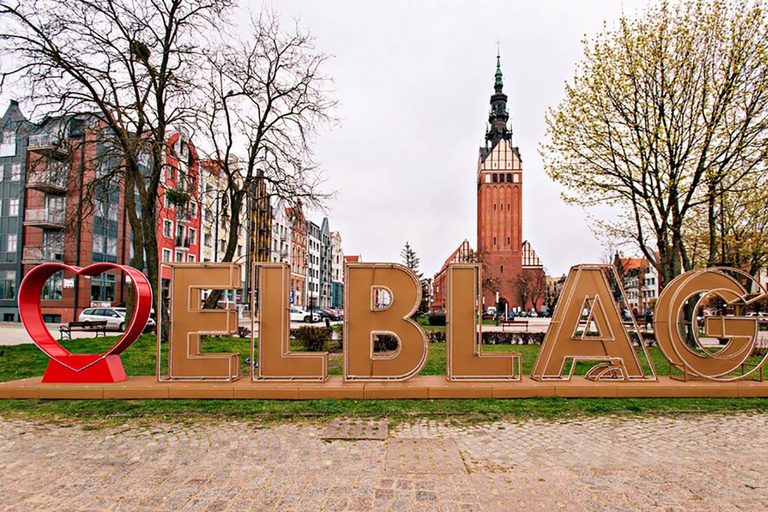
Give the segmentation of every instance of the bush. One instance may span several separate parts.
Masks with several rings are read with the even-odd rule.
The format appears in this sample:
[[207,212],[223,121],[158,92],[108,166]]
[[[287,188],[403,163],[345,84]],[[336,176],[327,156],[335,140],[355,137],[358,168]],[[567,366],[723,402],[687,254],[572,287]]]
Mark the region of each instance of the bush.
[[483,333],[483,344],[500,345],[506,344],[513,345],[541,345],[545,335],[544,333],[534,333],[522,332],[518,333],[506,332],[500,332],[492,331]]
[[446,326],[446,317],[445,313],[430,313],[429,318],[429,325],[434,326]]
[[295,336],[295,339],[301,343],[306,351],[323,351],[330,340],[331,340],[332,332],[331,328],[323,327],[302,326],[291,333]]
[[388,335],[376,335],[376,339],[374,341],[374,352],[387,352],[396,350],[398,346],[398,341],[394,336]]
[[446,343],[446,335],[445,331],[426,331],[428,341],[431,343]]

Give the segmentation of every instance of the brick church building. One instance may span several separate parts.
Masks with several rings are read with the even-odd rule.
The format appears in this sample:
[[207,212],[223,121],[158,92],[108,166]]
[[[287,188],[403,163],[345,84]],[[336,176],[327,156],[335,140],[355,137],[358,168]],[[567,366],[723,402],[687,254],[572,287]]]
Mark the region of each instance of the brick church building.
[[509,126],[508,97],[503,92],[503,76],[498,55],[493,92],[490,99],[491,106],[485,138],[485,145],[479,148],[477,172],[477,251],[468,250],[466,240],[449,258],[435,277],[433,310],[444,309],[445,271],[449,263],[463,261],[481,261],[483,268],[483,310],[495,305],[502,312],[515,309],[521,310],[540,309],[543,302],[545,285],[543,266],[529,242],[523,240],[522,221],[523,169],[519,148],[512,145],[512,131]]

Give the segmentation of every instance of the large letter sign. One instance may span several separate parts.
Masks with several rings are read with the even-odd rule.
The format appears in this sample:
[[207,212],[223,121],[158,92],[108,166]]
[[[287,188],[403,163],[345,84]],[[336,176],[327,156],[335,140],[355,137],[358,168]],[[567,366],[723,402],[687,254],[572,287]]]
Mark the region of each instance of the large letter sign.
[[233,309],[203,309],[202,298],[202,291],[213,289],[237,289],[241,286],[240,265],[221,263],[223,264],[206,263],[204,264],[168,264],[172,271],[171,280],[171,307],[169,338],[169,379],[186,380],[208,379],[229,381],[240,377],[240,359],[238,354],[202,354],[201,349],[201,335],[225,335],[237,332],[238,323],[237,312]]
[[[259,317],[256,323],[259,335],[258,356],[258,379],[289,380],[315,380],[322,381],[327,378],[328,358],[327,352],[317,353],[290,353],[290,328],[289,283],[290,269],[286,263],[257,264],[255,273],[258,277],[259,301]],[[254,355],[252,350],[252,360],[254,360]]]
[[[21,283],[18,294],[19,313],[22,321],[29,335],[39,348],[51,358],[42,382],[75,383],[98,383],[124,381],[126,377],[119,355],[129,347],[142,333],[150,314],[152,305],[152,292],[149,282],[144,274],[134,268],[110,263],[99,263],[83,268],[70,266],[60,263],[47,263],[38,266],[29,271]],[[130,277],[135,294],[135,304],[134,313],[130,323],[121,337],[112,347],[102,354],[72,354],[52,337],[43,320],[40,301],[42,289],[48,279],[61,270],[70,271],[81,276],[95,276],[107,271],[120,270]]]
[[[344,320],[342,333],[341,375],[329,375],[330,353],[291,351],[290,267],[284,263],[255,263],[252,284],[251,379],[240,380],[240,355],[204,352],[200,336],[233,334],[241,323],[234,309],[203,309],[203,295],[206,290],[241,288],[241,266],[230,263],[170,263],[170,311],[161,315],[157,345],[157,375],[126,378],[119,356],[141,334],[151,310],[152,292],[145,276],[137,269],[106,263],[77,268],[58,263],[43,264],[29,271],[19,287],[19,311],[28,334],[51,359],[44,376],[0,384],[0,398],[286,398],[499,398],[548,396],[649,397],[768,396],[768,382],[763,382],[763,368],[768,356],[754,353],[760,331],[758,317],[742,316],[768,294],[750,275],[736,269],[714,268],[692,271],[677,277],[665,287],[656,304],[654,325],[642,332],[629,314],[623,322],[619,304],[630,307],[614,268],[609,265],[578,265],[571,268],[529,377],[522,375],[522,354],[516,351],[484,352],[482,338],[481,264],[449,263],[446,272],[446,375],[422,375],[430,351],[427,334],[413,318],[421,302],[421,283],[411,269],[394,263],[347,263],[344,268]],[[61,270],[89,277],[108,271],[122,271],[130,278],[136,297],[136,311],[124,335],[103,354],[73,354],[55,340],[44,324],[40,299],[47,280]],[[652,334],[669,366],[669,376],[657,377],[644,343]],[[376,351],[377,337],[387,336],[396,342],[387,352]],[[531,325],[543,326],[545,320],[530,320]],[[162,339],[167,326],[170,336]]]
[[[650,378],[655,380],[655,372],[643,344],[639,344],[650,369],[650,376],[646,375],[633,347],[628,334],[623,324],[606,277],[606,272],[616,273],[611,265],[579,265],[571,268],[540,351],[535,362],[531,377],[538,380],[570,380],[577,361],[604,361],[587,372],[587,378],[595,380],[633,380]],[[564,375],[565,367],[570,362],[568,373]],[[635,332],[640,332],[636,325]]]
[[515,352],[507,353],[482,354],[482,334],[479,307],[481,299],[481,281],[480,276],[481,268],[480,264],[461,264],[453,263],[448,266],[447,287],[446,363],[447,377],[450,381],[472,380],[477,381],[500,380],[520,380],[521,355]]
[[[427,360],[428,346],[426,335],[419,325],[410,318],[417,310],[421,300],[421,284],[413,272],[406,267],[396,264],[368,263],[347,263],[345,267],[344,303],[345,307],[344,380],[377,381],[397,381],[406,380],[420,372]],[[391,354],[380,356],[374,354],[374,339],[375,335],[391,335],[398,340],[398,348]]]
[[[751,283],[755,281],[748,274],[730,269],[711,268],[691,271],[677,277],[666,286],[660,296],[655,309],[655,330],[659,347],[672,366],[683,373],[683,378],[687,379],[690,375],[704,379],[725,381],[745,379],[760,368],[768,354],[757,364],[748,369],[743,368],[753,350],[758,334],[758,324],[756,318],[711,316],[703,318],[704,336],[728,340],[726,345],[718,353],[712,353],[702,343],[697,329],[692,329],[691,342],[687,343],[681,328],[683,323],[695,326],[695,318],[685,318],[685,304],[695,300],[689,311],[696,311],[700,302],[709,294],[719,296],[726,304],[744,306],[764,296],[760,292],[749,301],[750,292],[740,281]],[[740,375],[728,375],[740,369],[744,370]]]

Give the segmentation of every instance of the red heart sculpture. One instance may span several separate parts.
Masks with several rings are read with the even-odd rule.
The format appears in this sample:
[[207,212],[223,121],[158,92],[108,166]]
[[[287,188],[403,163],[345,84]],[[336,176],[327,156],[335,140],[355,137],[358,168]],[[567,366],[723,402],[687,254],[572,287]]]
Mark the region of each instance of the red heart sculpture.
[[[152,303],[152,291],[149,281],[143,273],[132,267],[109,263],[97,263],[83,268],[70,266],[62,263],[45,263],[31,269],[21,282],[18,293],[19,314],[26,330],[36,345],[51,358],[42,382],[116,382],[126,378],[119,355],[131,345],[142,334],[151,311]],[[130,324],[116,344],[102,354],[72,354],[61,345],[49,332],[43,320],[40,298],[43,287],[51,276],[63,268],[79,275],[94,276],[113,269],[120,270],[130,277],[135,293],[135,309]]]

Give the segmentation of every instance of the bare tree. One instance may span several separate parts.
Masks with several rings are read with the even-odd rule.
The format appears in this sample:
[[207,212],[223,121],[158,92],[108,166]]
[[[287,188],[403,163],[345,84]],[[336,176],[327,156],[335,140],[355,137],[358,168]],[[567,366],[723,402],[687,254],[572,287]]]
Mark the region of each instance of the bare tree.
[[133,235],[133,267],[146,268],[152,287],[158,287],[157,203],[166,157],[166,133],[173,124],[183,124],[189,120],[190,95],[195,89],[199,46],[205,33],[231,3],[227,0],[169,0],[136,3],[130,0],[40,0],[10,1],[0,0],[0,18],[4,28],[0,43],[0,52],[13,64],[2,71],[3,89],[14,78],[20,90],[27,91],[26,99],[40,111],[47,113],[87,112],[98,118],[111,133],[111,139],[121,156],[121,165],[115,171],[124,174],[127,209]]
[[[215,160],[226,177],[226,190],[230,210],[228,238],[223,261],[232,261],[237,245],[237,237],[247,200],[268,201],[266,195],[280,197],[294,204],[299,200],[305,205],[317,205],[328,196],[319,190],[323,178],[313,158],[313,142],[319,130],[335,120],[331,114],[336,103],[329,89],[331,82],[321,71],[329,55],[315,49],[312,35],[296,26],[288,31],[282,30],[274,12],[262,11],[251,23],[248,37],[244,39],[222,34],[222,44],[218,49],[208,52],[206,63],[210,76],[205,87],[206,107],[200,114],[198,123],[211,148],[211,158]],[[214,307],[221,294],[214,292],[207,298],[206,307]]]
[[567,199],[588,207],[600,203],[619,207],[624,212],[619,224],[611,227],[615,235],[627,235],[658,270],[663,284],[693,265],[684,240],[686,227],[696,208],[707,210],[708,261],[716,260],[717,204],[722,194],[735,189],[745,177],[758,172],[768,133],[768,28],[761,1],[682,0],[673,5],[664,2],[636,18],[622,17],[616,30],[606,30],[591,41],[585,41],[585,56],[572,82],[566,86],[566,99],[547,115],[549,142],[541,147],[548,175],[571,189]]

